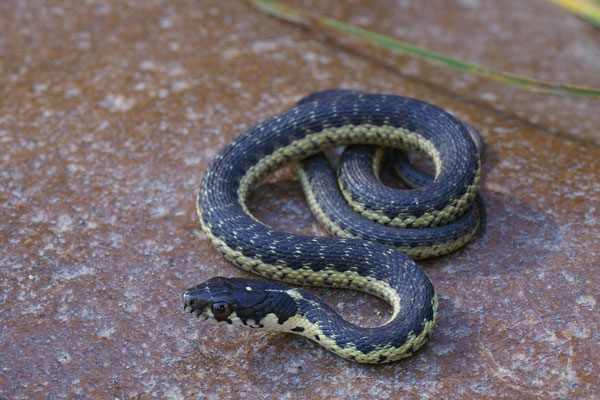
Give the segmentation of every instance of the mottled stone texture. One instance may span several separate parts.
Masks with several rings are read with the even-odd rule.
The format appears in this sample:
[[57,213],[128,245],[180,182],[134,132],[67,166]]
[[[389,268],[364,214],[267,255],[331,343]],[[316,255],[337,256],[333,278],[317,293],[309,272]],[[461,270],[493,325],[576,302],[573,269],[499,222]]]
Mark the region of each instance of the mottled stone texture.
[[[380,50],[348,37],[332,41],[261,14],[242,2],[208,0],[186,1],[13,1],[0,3],[0,360],[0,398],[261,398],[448,399],[473,398],[600,398],[600,255],[600,104],[598,100],[533,94]],[[488,144],[482,189],[489,211],[487,234],[456,253],[423,263],[440,295],[440,317],[433,341],[413,359],[377,367],[358,365],[339,359],[301,337],[202,323],[180,310],[179,293],[214,275],[247,276],[217,255],[201,232],[195,213],[195,190],[208,163],[227,142],[252,124],[278,112],[312,91],[334,87],[408,95],[440,105],[479,129]],[[542,0],[466,1],[384,1],[322,2],[299,0],[292,3],[474,62],[550,80],[600,87],[600,36],[598,30]],[[261,219],[283,230],[324,235],[310,214],[293,173],[286,168],[254,193],[252,208]],[[384,303],[360,293],[317,291],[349,319],[369,326],[384,321],[389,309]]]

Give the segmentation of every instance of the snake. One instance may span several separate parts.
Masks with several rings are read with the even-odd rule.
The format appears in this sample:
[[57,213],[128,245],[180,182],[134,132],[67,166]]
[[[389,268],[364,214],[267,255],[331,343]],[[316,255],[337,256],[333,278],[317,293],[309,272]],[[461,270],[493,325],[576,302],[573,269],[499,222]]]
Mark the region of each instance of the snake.
[[[430,339],[438,314],[438,299],[431,280],[414,259],[438,256],[453,251],[467,243],[481,228],[482,212],[476,200],[481,168],[480,156],[470,127],[442,109],[421,100],[391,94],[372,94],[346,89],[330,89],[308,95],[280,114],[267,119],[242,133],[219,152],[204,173],[197,196],[197,211],[203,232],[216,250],[237,267],[271,280],[214,277],[183,292],[181,299],[184,310],[202,319],[259,329],[293,333],[306,337],[341,357],[360,363],[381,364],[410,357]],[[315,217],[332,236],[307,236],[280,231],[261,222],[249,210],[247,200],[252,190],[269,174],[288,163],[294,163],[309,206]],[[378,327],[362,327],[348,321],[321,299],[298,285],[358,290],[379,297],[392,307],[391,317]],[[421,154],[431,161],[435,170],[434,177],[413,177],[414,188],[404,190],[387,186],[381,182],[379,174],[387,153],[380,147]],[[323,152],[338,146],[347,146],[336,173]],[[416,175],[408,167],[397,167],[401,175]]]

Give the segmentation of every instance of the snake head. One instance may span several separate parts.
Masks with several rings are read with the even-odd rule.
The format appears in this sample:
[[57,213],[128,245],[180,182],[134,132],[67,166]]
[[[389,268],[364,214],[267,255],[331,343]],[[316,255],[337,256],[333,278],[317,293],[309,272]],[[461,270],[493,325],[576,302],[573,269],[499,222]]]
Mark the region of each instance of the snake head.
[[182,294],[181,299],[184,310],[195,315],[201,319],[221,321],[236,325],[243,325],[260,328],[264,328],[273,323],[278,323],[279,317],[277,308],[282,303],[281,298],[289,287],[275,283],[249,279],[216,277],[187,290]]
[[215,277],[201,284],[187,290],[182,294],[181,299],[185,311],[189,312],[205,320],[227,321],[230,316],[238,307],[236,299],[232,293],[234,289],[227,278]]

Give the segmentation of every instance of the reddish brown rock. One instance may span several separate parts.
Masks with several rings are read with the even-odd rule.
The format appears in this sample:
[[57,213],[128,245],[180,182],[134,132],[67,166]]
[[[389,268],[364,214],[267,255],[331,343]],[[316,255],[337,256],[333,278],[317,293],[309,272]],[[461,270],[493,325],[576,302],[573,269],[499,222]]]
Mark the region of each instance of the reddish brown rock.
[[[6,2],[0,5],[0,210],[0,398],[266,398],[509,398],[599,398],[600,206],[600,117],[598,100],[533,94],[376,49],[350,38],[331,41],[261,14],[242,2],[201,1],[59,2]],[[247,127],[286,108],[305,94],[332,86],[401,94],[433,102],[478,128],[487,142],[482,191],[489,209],[487,234],[454,254],[424,263],[440,296],[440,316],[433,341],[416,356],[403,362],[374,367],[349,363],[298,336],[251,331],[197,321],[181,311],[178,296],[186,288],[214,275],[245,276],[217,255],[201,232],[195,213],[195,193],[203,171],[219,149]],[[464,59],[539,78],[599,87],[600,44],[597,29],[545,2],[436,1],[424,8],[418,1],[353,2],[343,7],[333,2],[317,11]],[[310,214],[292,172],[285,170],[256,192],[251,205],[260,218],[284,230],[324,235]],[[369,325],[384,321],[388,307],[362,293],[318,291],[352,321]],[[314,1],[292,3],[314,9]]]

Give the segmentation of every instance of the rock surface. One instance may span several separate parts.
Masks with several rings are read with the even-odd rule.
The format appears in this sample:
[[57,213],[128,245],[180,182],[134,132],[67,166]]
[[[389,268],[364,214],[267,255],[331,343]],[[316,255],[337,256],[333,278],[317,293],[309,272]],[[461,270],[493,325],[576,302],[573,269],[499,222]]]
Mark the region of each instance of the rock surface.
[[[243,2],[199,1],[30,1],[0,3],[0,296],[0,398],[145,398],[254,399],[329,398],[380,399],[541,398],[600,399],[600,145],[599,100],[534,94],[386,52],[347,37],[332,41],[261,14]],[[197,321],[179,308],[180,292],[214,275],[247,276],[220,257],[201,233],[195,212],[195,193],[202,174],[219,149],[252,124],[278,113],[309,92],[335,87],[401,94],[426,100],[448,110],[479,129],[488,144],[482,189],[489,213],[486,234],[454,254],[423,263],[440,296],[440,316],[432,342],[416,356],[402,362],[380,366],[357,365],[338,358],[299,336],[254,331]],[[342,6],[304,0],[291,3],[460,58],[543,79],[600,87],[600,40],[597,29],[543,1],[434,1],[426,7],[418,1],[354,1]],[[250,206],[261,220],[281,229],[315,235],[325,234],[310,214],[293,173],[286,168],[255,192]],[[370,326],[384,321],[389,308],[382,302],[360,293],[315,290],[352,321]]]

